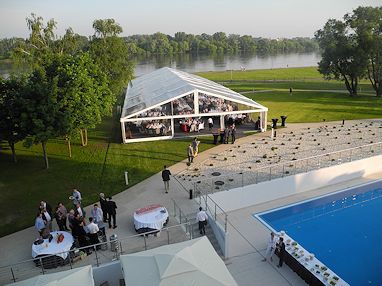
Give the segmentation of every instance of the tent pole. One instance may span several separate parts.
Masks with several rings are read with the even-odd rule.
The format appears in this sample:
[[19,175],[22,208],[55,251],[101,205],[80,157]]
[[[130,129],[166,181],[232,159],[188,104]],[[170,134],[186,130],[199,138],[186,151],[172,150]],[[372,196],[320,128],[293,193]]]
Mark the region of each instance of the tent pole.
[[122,138],[122,143],[126,143],[126,137],[125,126],[125,122],[122,121],[121,124]]

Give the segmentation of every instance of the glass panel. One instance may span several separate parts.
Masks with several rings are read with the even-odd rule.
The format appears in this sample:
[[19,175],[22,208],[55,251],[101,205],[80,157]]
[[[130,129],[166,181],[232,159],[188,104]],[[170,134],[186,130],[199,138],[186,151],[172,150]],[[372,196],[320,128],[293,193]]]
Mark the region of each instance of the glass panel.
[[138,120],[134,122],[126,122],[125,125],[126,139],[131,139],[146,138],[164,136],[172,136],[171,127],[171,119],[164,119],[162,120]]
[[141,113],[137,115],[137,118],[142,118],[157,117],[171,115],[171,103],[170,102],[166,104],[165,104],[149,110]]
[[193,114],[195,113],[194,104],[194,98],[193,93],[177,99],[172,102],[173,104],[173,115],[184,115]]
[[238,108],[238,104],[234,102],[216,97],[208,95],[203,93],[199,93],[199,113],[205,113],[224,112],[228,112],[240,110]]

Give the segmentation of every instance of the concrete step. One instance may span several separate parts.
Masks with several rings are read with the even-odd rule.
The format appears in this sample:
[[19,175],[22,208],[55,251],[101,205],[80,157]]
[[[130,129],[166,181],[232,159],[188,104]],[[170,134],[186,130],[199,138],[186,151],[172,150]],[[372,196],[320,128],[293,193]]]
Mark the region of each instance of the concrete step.
[[[206,235],[209,240],[211,244],[214,248],[218,255],[223,259],[224,259],[224,256],[219,244],[212,229],[210,225],[209,224],[205,227],[206,233]],[[196,224],[193,224],[193,238],[201,237],[204,236],[200,234],[198,227],[198,223],[194,223]]]

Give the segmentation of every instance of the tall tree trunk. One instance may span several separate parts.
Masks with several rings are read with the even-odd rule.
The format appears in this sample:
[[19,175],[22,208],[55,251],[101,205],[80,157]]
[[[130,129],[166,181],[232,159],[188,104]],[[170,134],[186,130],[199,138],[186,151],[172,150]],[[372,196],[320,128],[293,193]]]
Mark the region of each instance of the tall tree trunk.
[[15,143],[14,142],[8,141],[10,147],[12,151],[12,156],[14,164],[15,163],[17,163],[17,159],[15,151],[15,145],[14,147]]
[[71,141],[69,135],[68,137],[67,135],[66,140],[68,144],[68,148],[69,156],[71,159],[72,155],[71,146]]
[[85,137],[85,146],[89,145],[88,144],[88,141],[87,128],[84,129]]
[[81,142],[81,146],[85,146],[84,137],[83,130],[81,129],[79,130],[80,134]]
[[44,141],[40,144],[42,144],[43,153],[45,166],[46,169],[49,169],[49,165],[48,158],[46,150],[46,143],[48,142]]

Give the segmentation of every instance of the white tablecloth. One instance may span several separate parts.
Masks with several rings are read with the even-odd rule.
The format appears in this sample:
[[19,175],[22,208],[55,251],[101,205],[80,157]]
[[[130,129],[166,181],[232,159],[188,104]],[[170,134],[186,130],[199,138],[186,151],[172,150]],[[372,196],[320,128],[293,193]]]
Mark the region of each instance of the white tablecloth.
[[[74,241],[73,237],[70,233],[62,231],[55,231],[50,233],[53,237],[52,242],[51,240],[50,244],[48,239],[45,239],[43,243],[38,245],[36,245],[32,244],[32,257],[35,258],[40,255],[47,255],[54,254],[64,259],[66,259],[68,255],[68,252],[63,252],[64,251],[68,251],[70,250],[72,246]],[[57,243],[56,238],[57,234],[61,233],[64,235],[64,239],[61,243]]]
[[161,205],[155,204],[157,205],[150,205],[139,209],[134,212],[134,225],[136,230],[143,228],[149,228],[159,230],[161,230],[166,222],[169,216],[167,211],[166,208]]

